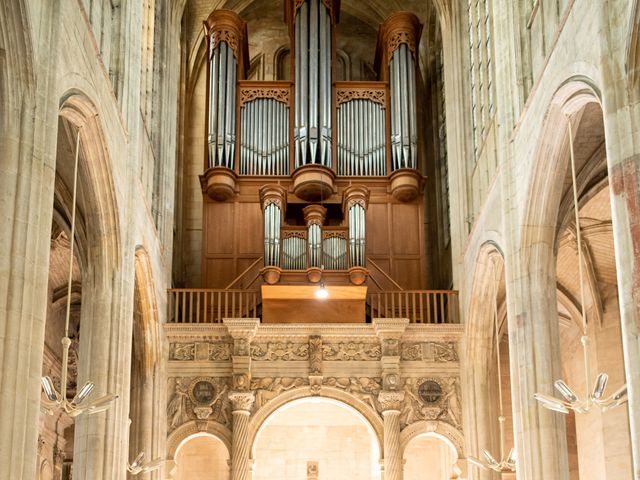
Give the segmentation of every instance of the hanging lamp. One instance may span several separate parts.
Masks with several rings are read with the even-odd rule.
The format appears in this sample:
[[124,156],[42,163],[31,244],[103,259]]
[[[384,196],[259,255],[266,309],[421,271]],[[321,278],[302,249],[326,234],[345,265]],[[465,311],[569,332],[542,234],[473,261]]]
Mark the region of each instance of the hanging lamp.
[[585,298],[583,272],[583,256],[581,230],[580,226],[574,148],[571,122],[567,117],[570,149],[570,159],[572,179],[573,200],[575,213],[576,235],[580,289],[582,335],[580,340],[582,345],[585,370],[585,387],[587,391],[584,399],[579,398],[574,391],[561,379],[555,381],[554,386],[565,400],[541,393],[535,393],[534,398],[541,403],[543,407],[560,413],[567,414],[572,410],[578,413],[588,413],[592,407],[597,406],[604,411],[624,404],[627,400],[627,388],[626,383],[608,397],[603,396],[608,380],[608,373],[599,373],[595,380],[593,390],[588,391],[591,380],[591,374],[589,356],[589,337],[585,307]]
[[[137,456],[132,463],[127,462],[126,468],[128,472],[133,475],[137,475],[141,473],[148,473],[155,470],[159,469],[162,465],[164,461],[162,458],[157,458],[148,462],[144,462],[145,453],[142,450]],[[129,429],[132,422],[130,418],[128,421],[128,427]]]
[[511,448],[507,456],[504,456],[505,447],[504,432],[506,419],[504,415],[503,408],[502,381],[500,359],[500,343],[498,319],[497,308],[497,280],[494,278],[494,299],[493,312],[496,346],[496,360],[498,379],[499,413],[498,419],[499,425],[500,447],[500,462],[486,449],[481,449],[485,461],[483,461],[472,456],[467,457],[468,462],[485,470],[491,469],[499,473],[515,472],[516,468],[515,448]]
[[78,127],[77,134],[74,169],[70,241],[69,268],[65,322],[65,334],[61,341],[62,345],[62,358],[60,390],[56,389],[51,378],[47,376],[41,377],[41,385],[46,397],[42,402],[41,407],[44,412],[51,415],[56,411],[61,410],[70,416],[75,417],[84,413],[91,414],[104,411],[110,407],[112,403],[118,396],[113,394],[107,394],[89,403],[85,403],[95,388],[95,382],[87,381],[76,394],[72,400],[68,400],[67,395],[69,352],[71,341],[69,335],[74,249],[74,244],[77,192],[77,184],[80,136],[80,127]]

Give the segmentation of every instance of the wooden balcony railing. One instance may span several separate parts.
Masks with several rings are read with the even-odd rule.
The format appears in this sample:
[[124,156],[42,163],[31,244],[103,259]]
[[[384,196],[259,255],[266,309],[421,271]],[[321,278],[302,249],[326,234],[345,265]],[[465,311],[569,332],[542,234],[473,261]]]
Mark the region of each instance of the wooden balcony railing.
[[458,292],[445,290],[402,290],[400,291],[384,291],[369,293],[366,298],[370,308],[372,318],[409,318],[411,323],[426,324],[460,324],[459,311]]
[[[259,291],[253,290],[176,289],[169,289],[168,294],[168,323],[181,324],[204,324],[221,323],[223,318],[255,318],[259,316],[258,307],[261,302]],[[366,296],[371,318],[408,318],[412,324],[460,324],[458,295],[458,291],[436,290],[400,290],[398,291],[383,291],[370,293]]]
[[168,323],[175,323],[194,324],[201,323],[205,324],[216,323],[221,323],[223,318],[256,318],[258,314],[257,309],[260,302],[259,292],[254,290],[223,290],[201,289],[169,289],[168,294]]

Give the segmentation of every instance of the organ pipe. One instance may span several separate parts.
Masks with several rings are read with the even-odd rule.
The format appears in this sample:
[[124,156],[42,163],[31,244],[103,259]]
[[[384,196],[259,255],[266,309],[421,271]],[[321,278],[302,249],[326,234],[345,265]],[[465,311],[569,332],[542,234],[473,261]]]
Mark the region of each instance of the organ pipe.
[[289,110],[286,104],[271,98],[258,98],[243,105],[240,110],[240,120],[242,132],[240,146],[240,175],[257,175],[264,176],[289,174],[289,143],[288,139],[289,123]]
[[378,50],[376,54],[376,67],[382,80],[389,81],[390,92],[391,169],[418,169],[418,131],[417,108],[417,79],[419,74],[416,61],[422,26],[416,16],[407,12],[399,12],[387,18],[379,30]]
[[333,20],[331,12],[323,0],[304,0],[299,8],[295,7],[294,38],[295,57],[294,61],[295,79],[294,150],[296,168],[309,164],[317,164],[332,168],[331,136],[332,135],[331,94],[332,77],[331,72],[332,32]]
[[204,23],[208,48],[207,62],[208,66],[208,98],[206,126],[207,138],[207,168],[224,167],[233,170],[235,166],[236,119],[236,91],[237,81],[244,78],[246,73],[245,59],[248,54],[246,40],[246,24],[233,12],[226,10],[215,10]]
[[385,109],[378,103],[368,99],[355,99],[344,103],[338,107],[337,121],[338,135],[337,141],[338,175],[351,176],[386,176],[386,161],[385,156],[386,148]]

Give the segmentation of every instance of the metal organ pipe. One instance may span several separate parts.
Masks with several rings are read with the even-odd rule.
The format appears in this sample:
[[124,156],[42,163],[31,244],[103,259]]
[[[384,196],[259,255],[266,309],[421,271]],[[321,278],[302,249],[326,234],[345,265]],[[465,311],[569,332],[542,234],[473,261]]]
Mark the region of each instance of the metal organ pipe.
[[271,98],[258,98],[243,105],[240,112],[241,118],[242,137],[240,155],[240,175],[289,175],[289,149],[288,134],[289,124],[288,105]]
[[349,176],[375,176],[386,175],[385,154],[386,147],[385,116],[385,110],[380,104],[368,99],[355,99],[344,103],[338,107],[338,143],[337,147],[338,157],[338,174]]
[[390,71],[390,89],[392,110],[391,118],[392,164],[394,170],[402,168],[417,168],[417,126],[416,103],[416,72],[412,53],[406,43],[401,43],[394,52],[389,65]]
[[209,156],[209,167],[221,166],[234,169],[234,154],[236,133],[235,128],[235,108],[236,96],[237,62],[234,50],[224,41],[219,41],[210,54],[209,113],[208,132]]
[[350,256],[350,266],[365,266],[365,210],[363,206],[358,203],[355,203],[349,207],[349,234]]
[[331,153],[331,29],[332,23],[329,11],[321,0],[305,0],[297,11],[295,22],[295,122],[294,128],[295,168],[301,167],[306,164],[317,164],[332,167]]
[[265,266],[279,266],[280,262],[279,260],[280,254],[279,246],[280,242],[280,230],[281,214],[280,207],[274,203],[269,203],[264,210],[264,252]]

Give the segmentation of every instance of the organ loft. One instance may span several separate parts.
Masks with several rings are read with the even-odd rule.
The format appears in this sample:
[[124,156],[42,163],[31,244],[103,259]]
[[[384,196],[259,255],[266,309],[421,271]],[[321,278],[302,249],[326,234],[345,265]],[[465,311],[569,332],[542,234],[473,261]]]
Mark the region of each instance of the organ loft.
[[[426,246],[428,207],[424,193],[429,143],[426,138],[423,83],[417,60],[422,27],[417,17],[404,11],[391,15],[379,28],[375,57],[376,81],[336,81],[336,28],[340,13],[340,1],[284,1],[290,44],[290,81],[247,81],[249,63],[247,26],[235,12],[214,10],[203,24],[207,42],[206,105],[204,132],[203,170],[200,179],[203,194],[202,287],[235,295],[235,311],[261,316],[263,323],[312,321],[359,323],[378,317],[399,317],[411,312],[419,323],[446,323],[455,318],[456,300],[454,292],[425,292],[434,283],[428,274],[427,259],[439,252]],[[219,294],[198,296],[194,306],[176,293],[176,312],[212,316],[220,304]],[[330,293],[331,302],[314,302],[318,288]]]
[[[283,9],[289,37],[289,80],[267,81],[248,80],[250,31],[239,15],[227,10],[214,10],[203,23],[206,40],[206,103],[201,127],[202,263],[201,285],[170,289],[166,332],[169,343],[168,449],[175,452],[183,440],[198,431],[228,439],[228,453],[222,448],[213,457],[230,458],[230,469],[219,467],[221,478],[243,479],[351,478],[402,480],[404,458],[412,458],[407,471],[415,475],[438,457],[446,458],[436,478],[459,478],[467,470],[461,454],[463,444],[458,343],[464,328],[459,323],[457,291],[432,288],[439,281],[430,258],[440,255],[429,220],[433,212],[426,186],[434,175],[432,142],[427,140],[427,99],[418,63],[422,25],[414,14],[403,12],[392,14],[380,26],[375,47],[375,79],[364,81],[337,81],[336,27],[340,16],[339,0],[286,0]],[[438,439],[428,456],[413,456],[405,443],[428,433]],[[177,453],[169,469],[181,480],[194,472]],[[355,435],[362,424],[342,417],[339,411],[344,406],[363,418],[371,433]],[[319,433],[318,446],[299,432]],[[291,412],[292,417],[279,417],[280,410]]]

